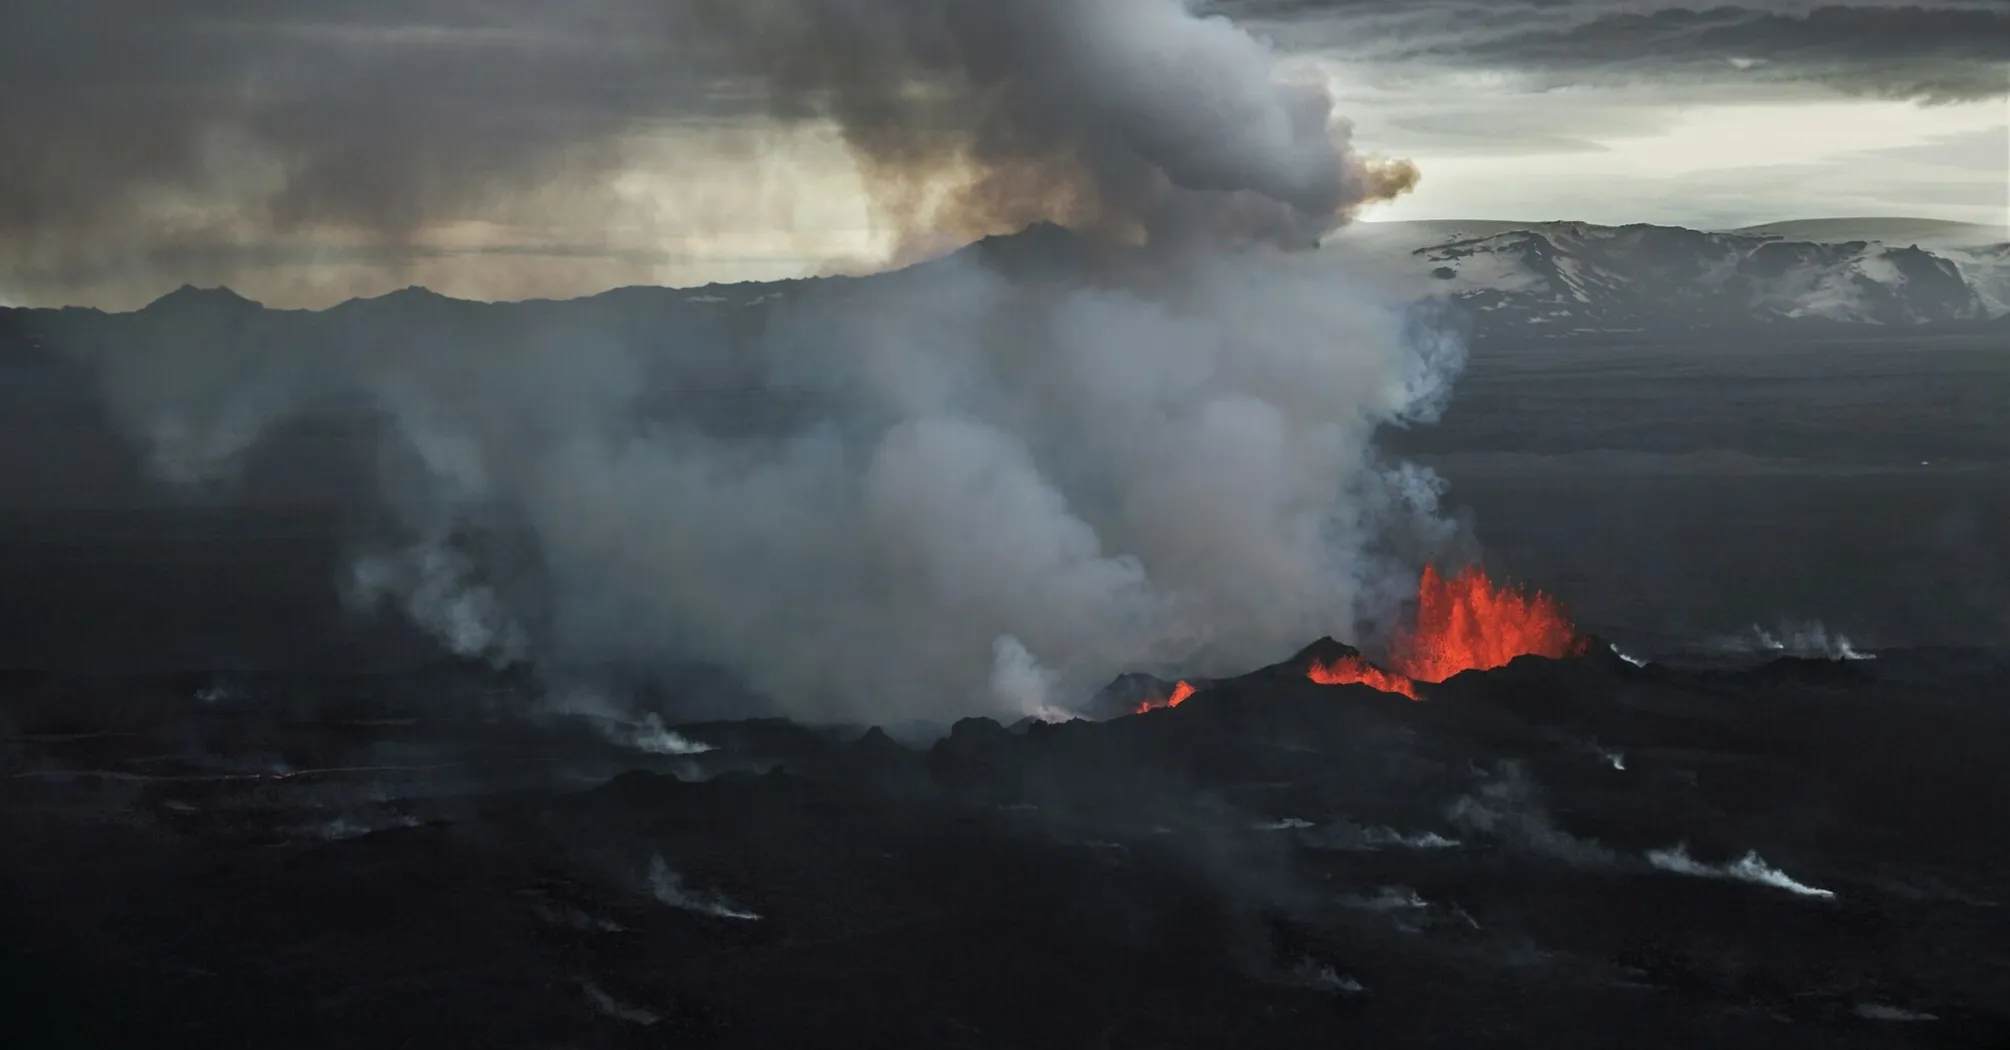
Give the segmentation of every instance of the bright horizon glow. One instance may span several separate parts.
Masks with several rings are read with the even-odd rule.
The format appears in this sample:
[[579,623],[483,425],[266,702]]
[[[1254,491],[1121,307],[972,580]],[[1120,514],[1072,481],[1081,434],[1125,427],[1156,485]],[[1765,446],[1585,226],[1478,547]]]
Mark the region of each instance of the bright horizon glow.
[[[1901,101],[1842,100],[1668,107],[1642,120],[1642,134],[1584,134],[1584,150],[1474,153],[1411,151],[1425,176],[1415,193],[1364,215],[1364,222],[1433,219],[1536,221],[1562,218],[1601,223],[1648,222],[1706,228],[1839,216],[1904,216],[2010,226],[2010,145],[1990,156],[1989,136],[2010,134],[2010,102],[1994,100],[1954,105],[1923,106]],[[1386,149],[1401,154],[1398,131]]]

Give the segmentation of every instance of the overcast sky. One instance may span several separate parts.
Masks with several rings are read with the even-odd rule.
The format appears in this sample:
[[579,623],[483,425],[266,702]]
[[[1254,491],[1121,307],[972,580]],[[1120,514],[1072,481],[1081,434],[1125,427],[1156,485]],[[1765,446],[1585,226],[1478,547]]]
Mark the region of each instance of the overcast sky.
[[2003,225],[2010,210],[2010,2],[1822,5],[1789,1],[1700,9],[1621,0],[1488,3],[1484,0],[1337,0],[1306,2],[1255,1],[1224,5],[1294,49],[1326,60],[1364,140],[1415,159],[1426,174],[1418,192],[1375,218],[1545,218],[1731,227],[1792,218],[1905,214]]
[[[713,36],[721,0],[11,0],[0,9],[0,300],[134,306],[182,282],[231,283],[272,303],[312,305],[416,282],[474,297],[580,294],[627,282],[686,284],[866,268],[889,250],[841,137],[809,113],[775,105],[772,69],[758,79]],[[1910,215],[2002,224],[2010,220],[2010,2],[1825,5],[1779,0],[1703,9],[1619,0],[1224,0],[1213,5],[1326,79],[1361,148],[1413,159],[1424,173],[1416,192],[1364,217],[1640,220],[1716,228],[1807,216]],[[780,10],[812,0],[742,0],[743,10]],[[908,8],[978,0],[898,0]]]

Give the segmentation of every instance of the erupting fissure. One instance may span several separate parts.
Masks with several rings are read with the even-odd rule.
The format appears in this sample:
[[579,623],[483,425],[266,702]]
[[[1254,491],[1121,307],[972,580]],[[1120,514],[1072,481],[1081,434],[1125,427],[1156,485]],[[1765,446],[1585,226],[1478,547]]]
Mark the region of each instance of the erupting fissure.
[[1464,671],[1500,667],[1523,655],[1559,658],[1583,653],[1586,644],[1556,600],[1538,591],[1525,592],[1510,586],[1496,586],[1477,565],[1471,565],[1448,579],[1427,565],[1420,578],[1415,623],[1396,638],[1389,655],[1393,671],[1380,669],[1357,655],[1310,665],[1307,676],[1319,685],[1362,684],[1419,700],[1416,682],[1439,683]]
[[[1556,600],[1542,592],[1494,584],[1480,567],[1471,564],[1449,579],[1427,565],[1420,578],[1414,622],[1397,636],[1389,651],[1390,668],[1379,667],[1356,653],[1311,661],[1305,672],[1308,680],[1321,685],[1357,684],[1420,701],[1419,683],[1440,683],[1466,670],[1484,670],[1503,666],[1520,656],[1532,655],[1555,659],[1584,654],[1587,644]],[[1136,713],[1177,706],[1197,692],[1193,685],[1182,679],[1165,699],[1147,698],[1134,709]]]
[[1169,696],[1163,700],[1147,699],[1136,708],[1136,713],[1142,713],[1162,707],[1175,707],[1195,694],[1196,688],[1187,681],[1181,680],[1176,685]]

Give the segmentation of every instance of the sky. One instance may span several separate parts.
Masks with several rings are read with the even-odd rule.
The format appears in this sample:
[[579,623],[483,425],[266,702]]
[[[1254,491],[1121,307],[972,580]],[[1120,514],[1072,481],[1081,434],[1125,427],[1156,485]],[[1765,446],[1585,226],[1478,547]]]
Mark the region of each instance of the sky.
[[[870,270],[897,256],[916,231],[876,208],[886,160],[918,139],[887,144],[862,173],[858,109],[834,116],[815,79],[930,55],[935,39],[855,36],[834,52],[807,11],[958,9],[980,0],[581,0],[563,5],[534,0],[13,0],[0,10],[0,177],[0,302],[135,307],[182,283],[226,283],[273,305],[314,306],[418,283],[469,298],[563,297],[636,282],[681,285]],[[1354,148],[1412,160],[1423,174],[1413,193],[1360,211],[1364,221],[1432,218],[1654,222],[1715,229],[1812,216],[1900,215],[2010,223],[2010,5],[1997,0],[1823,5],[1790,0],[1695,8],[1622,0],[1217,0],[1203,10],[1232,20],[1278,52],[1280,74],[1319,81],[1352,127]],[[1142,7],[1170,0],[1008,0],[1013,4]],[[900,98],[889,111],[954,121],[953,110]]]
[[1246,17],[1331,68],[1343,111],[1355,114],[1362,141],[1415,160],[1426,175],[1418,191],[1368,219],[1568,219],[1606,223],[1649,222],[1722,229],[1793,218],[1904,215],[2003,225],[2010,216],[2010,5],[1768,5],[1701,10],[1611,3],[1480,4],[1248,4]]

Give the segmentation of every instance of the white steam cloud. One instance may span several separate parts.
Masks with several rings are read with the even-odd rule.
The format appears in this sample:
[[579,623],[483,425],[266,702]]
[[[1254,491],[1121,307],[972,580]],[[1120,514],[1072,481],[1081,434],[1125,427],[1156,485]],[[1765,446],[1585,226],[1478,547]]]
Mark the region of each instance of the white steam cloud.
[[993,666],[990,681],[991,692],[1012,710],[1047,721],[1066,720],[1067,714],[1050,701],[1057,684],[1055,675],[1043,668],[1022,643],[1012,636],[1002,636],[995,641],[993,649]]
[[[733,339],[691,322],[648,338],[606,331],[595,303],[479,306],[408,296],[287,320],[239,339],[312,338],[312,348],[121,344],[98,358],[113,408],[129,433],[194,435],[168,449],[175,477],[223,475],[277,423],[331,405],[362,405],[387,422],[378,487],[395,539],[357,562],[347,592],[361,603],[390,603],[460,654],[563,666],[721,664],[799,716],[892,718],[981,710],[1030,715],[1087,695],[1119,671],[1180,662],[1188,674],[1247,669],[1387,609],[1411,588],[1412,546],[1444,539],[1429,472],[1381,463],[1371,442],[1378,427],[1434,413],[1460,362],[1458,345],[1318,257],[1261,249],[1179,261],[1146,281],[1097,285],[1018,279],[962,255],[864,282],[811,286],[770,307],[760,331]],[[347,310],[388,318],[358,324]]]
[[1124,670],[1177,665],[1188,674],[1248,669],[1386,612],[1412,590],[1411,568],[1452,537],[1435,510],[1442,485],[1428,470],[1382,463],[1372,445],[1377,427],[1435,418],[1465,357],[1461,338],[1319,253],[1289,254],[1414,181],[1414,169],[1357,155],[1320,82],[1290,79],[1262,41],[1172,0],[1036,0],[1012,3],[686,1],[694,33],[719,41],[780,117],[835,119],[888,214],[913,235],[985,233],[1047,218],[1096,235],[1095,243],[1042,226],[983,261],[968,252],[884,277],[790,286],[749,309],[742,296],[620,292],[582,303],[474,306],[407,292],[318,314],[167,317],[97,354],[113,415],[171,481],[214,480],[282,422],[313,412],[360,410],[385,423],[378,475],[382,530],[346,585],[358,605],[396,607],[458,654],[559,669],[722,666],[797,716],[890,719],[976,711],[1049,716]]

